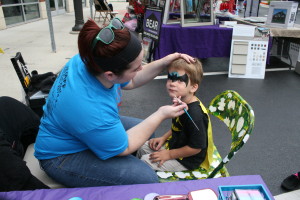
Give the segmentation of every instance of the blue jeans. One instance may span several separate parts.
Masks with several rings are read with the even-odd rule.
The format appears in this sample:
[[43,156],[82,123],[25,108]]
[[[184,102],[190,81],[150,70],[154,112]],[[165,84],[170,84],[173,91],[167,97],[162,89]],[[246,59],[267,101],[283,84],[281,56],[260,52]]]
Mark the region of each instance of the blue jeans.
[[[41,167],[43,168],[48,175],[58,182],[68,187],[88,187],[97,186],[120,185],[137,184],[154,183],[158,183],[158,178],[155,172],[145,163],[132,155],[124,156],[116,156],[106,160],[100,160],[91,150],[86,150],[81,152],[61,156],[56,158],[45,160],[40,160]],[[121,116],[121,120],[125,129],[127,130],[143,120],[130,117]]]

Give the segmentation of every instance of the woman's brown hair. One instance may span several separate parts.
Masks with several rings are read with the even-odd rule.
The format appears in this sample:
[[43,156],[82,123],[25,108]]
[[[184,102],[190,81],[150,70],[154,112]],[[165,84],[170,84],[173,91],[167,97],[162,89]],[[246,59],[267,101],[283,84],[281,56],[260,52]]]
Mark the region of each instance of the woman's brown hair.
[[101,66],[97,65],[94,59],[96,57],[100,58],[103,57],[112,57],[119,53],[123,49],[126,47],[130,39],[130,33],[126,28],[122,30],[114,30],[114,39],[109,45],[105,44],[100,41],[97,42],[93,49],[92,46],[93,41],[101,29],[93,19],[89,19],[84,25],[78,36],[78,45],[79,53],[88,70],[94,75],[98,75],[104,72],[108,71],[112,71],[115,75],[120,75],[130,67],[121,65],[117,67],[111,68],[108,66]]

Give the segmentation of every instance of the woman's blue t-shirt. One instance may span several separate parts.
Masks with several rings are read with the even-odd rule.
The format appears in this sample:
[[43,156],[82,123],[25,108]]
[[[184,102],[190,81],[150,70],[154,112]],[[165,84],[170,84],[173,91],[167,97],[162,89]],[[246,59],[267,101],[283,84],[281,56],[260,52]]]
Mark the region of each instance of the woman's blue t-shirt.
[[89,149],[95,153],[99,158],[104,160],[117,155],[124,151],[128,145],[128,139],[127,134],[120,120],[118,112],[121,101],[121,87],[123,87],[128,83],[122,84],[116,84],[111,88],[107,89],[97,80],[95,76],[88,72],[79,55],[75,55],[61,71],[50,92],[45,105],[43,108],[44,112],[44,116],[42,117],[39,131],[35,145],[35,156],[40,160],[53,158],[61,155],[74,153]]

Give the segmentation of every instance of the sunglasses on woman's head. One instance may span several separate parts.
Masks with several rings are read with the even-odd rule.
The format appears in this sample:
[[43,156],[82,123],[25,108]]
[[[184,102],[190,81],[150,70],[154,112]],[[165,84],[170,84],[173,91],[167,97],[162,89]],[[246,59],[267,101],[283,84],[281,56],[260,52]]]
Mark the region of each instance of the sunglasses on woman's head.
[[122,21],[118,18],[113,18],[115,19],[111,20],[110,24],[102,29],[101,30],[97,35],[95,39],[94,39],[92,44],[92,48],[93,50],[98,41],[100,41],[105,44],[109,44],[113,41],[115,36],[114,33],[112,29],[118,30],[117,29],[123,30],[125,27]]

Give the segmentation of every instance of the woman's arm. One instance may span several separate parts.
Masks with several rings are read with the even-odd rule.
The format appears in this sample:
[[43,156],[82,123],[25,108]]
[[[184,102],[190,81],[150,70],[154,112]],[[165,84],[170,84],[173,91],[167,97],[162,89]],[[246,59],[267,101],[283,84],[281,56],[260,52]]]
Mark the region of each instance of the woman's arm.
[[165,119],[169,118],[173,118],[182,115],[184,112],[183,108],[187,107],[186,103],[181,105],[172,105],[160,107],[159,109],[143,121],[134,127],[130,129],[127,131],[128,137],[128,146],[126,150],[120,154],[119,155],[119,156],[123,156],[128,155],[138,150],[150,137],[157,128]]
[[188,62],[194,62],[194,58],[188,55],[184,54],[176,53],[174,53],[152,62],[143,66],[143,69],[137,73],[137,75],[129,82],[130,83],[121,89],[123,89],[128,90],[136,88],[141,86],[147,83],[152,80],[167,66],[174,60],[179,58],[183,58],[184,59]]

